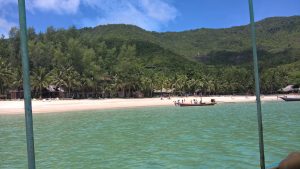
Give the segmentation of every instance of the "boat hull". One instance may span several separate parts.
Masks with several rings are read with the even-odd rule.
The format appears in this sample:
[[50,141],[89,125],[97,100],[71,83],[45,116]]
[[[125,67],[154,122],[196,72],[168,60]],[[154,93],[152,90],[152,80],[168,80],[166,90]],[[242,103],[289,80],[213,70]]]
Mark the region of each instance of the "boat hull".
[[194,104],[188,104],[182,103],[178,105],[181,107],[187,107],[192,106],[190,107],[203,106],[212,106],[216,104],[217,103],[208,103]]
[[300,101],[300,98],[291,98],[283,97],[279,97],[285,101]]

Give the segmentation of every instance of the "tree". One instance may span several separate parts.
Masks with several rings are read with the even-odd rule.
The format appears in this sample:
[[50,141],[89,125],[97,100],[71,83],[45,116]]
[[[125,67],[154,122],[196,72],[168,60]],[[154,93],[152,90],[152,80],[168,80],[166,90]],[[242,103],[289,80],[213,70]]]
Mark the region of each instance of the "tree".
[[8,64],[4,60],[0,58],[0,95],[2,92],[3,94],[5,90],[9,85],[9,80],[10,80],[12,75],[12,71]]
[[144,91],[145,95],[150,96],[148,97],[152,97],[153,93],[154,86],[154,82],[153,78],[144,75],[140,77],[140,83],[139,85],[142,91]]
[[45,68],[39,67],[34,70],[33,71],[31,78],[31,85],[33,89],[39,92],[39,97],[42,98],[43,94],[43,92],[42,92],[44,88],[48,88],[51,81],[51,79],[50,72],[47,72]]
[[52,43],[47,43],[39,42],[29,41],[29,46],[28,44],[29,50],[30,61],[33,67],[33,68],[44,67],[46,67],[45,68],[50,66],[49,63],[51,63],[53,59],[54,47]]
[[[141,71],[141,67],[139,59],[136,56],[136,50],[135,46],[126,45],[122,45],[118,57],[118,62],[117,62],[114,70],[119,80],[123,82],[122,89],[123,95],[126,96],[131,97],[133,92],[132,90],[133,90],[137,89],[137,85],[139,78],[141,74],[140,69]],[[127,94],[126,92],[127,89]]]
[[13,69],[12,74],[13,72],[12,77],[10,82],[11,84],[11,88],[16,89],[18,90],[23,88],[23,73],[21,67],[16,67],[18,68]]
[[79,83],[79,77],[80,77],[77,71],[76,72],[72,66],[65,68],[56,68],[52,70],[50,74],[51,76],[51,84],[56,86],[57,87],[64,87],[68,89],[68,95],[70,98],[71,94],[71,90],[79,86],[78,81]]
[[176,91],[180,92],[181,94],[185,94],[186,90],[186,84],[188,80],[188,77],[186,75],[182,74],[181,75],[177,75],[175,81],[173,85]]
[[189,93],[194,93],[197,89],[196,90],[197,86],[197,80],[196,80],[192,78],[193,79],[189,79],[186,83],[187,91],[188,89]]
[[273,68],[269,69],[262,74],[262,88],[264,92],[269,93],[273,93],[277,91],[284,86],[286,86],[288,83],[288,75],[286,70],[279,67],[277,68]]
[[10,62],[12,65],[21,66],[20,48],[20,36],[19,29],[15,27],[12,27],[9,32],[9,49],[10,53],[9,58]]
[[98,88],[98,84],[101,82],[103,73],[103,70],[101,69],[102,61],[99,57],[97,58],[94,50],[92,48],[90,49],[84,49],[83,54],[83,59],[82,59],[84,67],[83,73],[88,80],[89,78],[89,81],[91,85],[90,87],[92,88],[95,93],[96,93]]
[[82,59],[83,53],[82,55],[83,50],[83,46],[78,39],[74,39],[72,38],[68,40],[67,45],[67,49],[65,55],[66,53],[67,60],[67,64],[72,66],[75,70],[75,71],[80,72],[84,69],[84,65]]
[[[153,89],[174,89],[180,95],[188,93],[200,92],[206,94],[243,94],[255,91],[251,56],[252,52],[248,40],[249,39],[247,30],[245,26],[219,30],[202,29],[195,31],[188,31],[177,33],[157,33],[149,32],[134,26],[122,25],[108,25],[94,28],[77,29],[73,26],[67,29],[57,29],[53,27],[48,27],[46,32],[36,33],[33,27],[28,29],[30,66],[35,90],[41,95],[41,90],[46,86],[43,81],[44,73],[50,72],[50,84],[65,88],[69,95],[73,92],[91,92],[95,95],[107,95],[113,97],[122,92],[125,97],[132,97],[134,93],[143,92],[145,96],[152,96]],[[298,42],[300,17],[292,17],[290,18],[274,18],[260,23],[260,35],[258,39],[260,56],[262,93],[273,93],[287,84],[300,84],[300,50]],[[20,48],[20,37],[18,28],[14,27],[9,31],[9,38],[0,37],[0,60],[5,62],[1,65],[0,84],[0,92],[4,93],[11,89],[22,90],[22,78]]]
[[28,39],[31,40],[35,40],[36,36],[36,33],[34,28],[33,27],[29,27],[27,31],[28,33]]

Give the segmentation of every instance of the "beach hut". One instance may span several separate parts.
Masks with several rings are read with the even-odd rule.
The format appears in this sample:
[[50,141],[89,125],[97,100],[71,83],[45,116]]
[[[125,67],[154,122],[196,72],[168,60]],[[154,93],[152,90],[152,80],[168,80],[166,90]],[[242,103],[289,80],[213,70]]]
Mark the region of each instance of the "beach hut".
[[6,100],[7,99],[7,95],[3,94],[0,94],[0,100]]
[[10,90],[8,96],[9,94],[8,99],[16,100],[17,99],[23,99],[24,97],[24,95],[23,90]]
[[292,93],[299,92],[299,85],[289,85],[285,87],[278,90],[279,92],[286,93]]
[[143,98],[144,97],[144,93],[143,93],[140,91],[135,91],[137,92],[133,92],[133,96],[136,98]]
[[159,96],[170,96],[170,94],[174,92],[175,89],[169,89],[164,88],[160,89],[154,89],[153,91],[154,95]]
[[49,85],[46,89],[49,97],[52,98],[57,98],[55,97],[63,98],[65,97],[64,92],[65,92],[63,88],[62,87],[58,87],[54,85]]

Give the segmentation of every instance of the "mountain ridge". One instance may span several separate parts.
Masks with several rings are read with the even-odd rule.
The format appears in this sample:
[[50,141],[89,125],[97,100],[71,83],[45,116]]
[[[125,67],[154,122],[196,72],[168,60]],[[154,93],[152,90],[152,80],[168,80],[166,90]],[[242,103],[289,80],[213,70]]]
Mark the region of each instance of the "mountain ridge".
[[[83,35],[91,38],[114,39],[129,41],[135,40],[140,41],[151,42],[186,58],[191,60],[203,62],[209,64],[214,64],[214,59],[207,59],[210,58],[216,58],[215,54],[221,54],[224,50],[225,54],[234,53],[241,55],[247,52],[247,56],[237,57],[238,63],[240,65],[240,61],[238,58],[249,57],[248,51],[251,49],[251,41],[250,36],[251,34],[249,25],[235,26],[234,27],[217,29],[203,28],[178,32],[155,32],[147,31],[136,26],[121,24],[112,24],[108,25],[103,25],[92,28],[84,28],[79,30]],[[296,50],[300,49],[299,41],[300,37],[300,16],[293,16],[289,17],[273,17],[264,19],[260,21],[256,22],[257,32],[257,40],[258,48],[269,53],[279,55],[279,53],[287,49],[291,48]],[[226,64],[232,61],[232,58],[227,61],[225,56],[224,60]]]

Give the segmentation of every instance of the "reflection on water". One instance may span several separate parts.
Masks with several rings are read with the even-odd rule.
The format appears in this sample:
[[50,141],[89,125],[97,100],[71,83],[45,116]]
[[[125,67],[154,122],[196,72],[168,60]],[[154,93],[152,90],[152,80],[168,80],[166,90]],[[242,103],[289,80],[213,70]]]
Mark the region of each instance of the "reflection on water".
[[[195,168],[237,168],[250,169],[259,167],[259,158],[257,124],[255,104],[222,104],[211,107],[167,107],[120,110],[108,110],[96,112],[49,114],[34,115],[34,124],[37,168],[75,169],[90,168],[137,168],[161,169],[176,168],[184,169]],[[272,164],[281,160],[290,152],[300,149],[300,103],[275,102],[263,104],[266,160],[267,164]],[[27,168],[24,116],[6,116],[0,116],[0,169]]]

